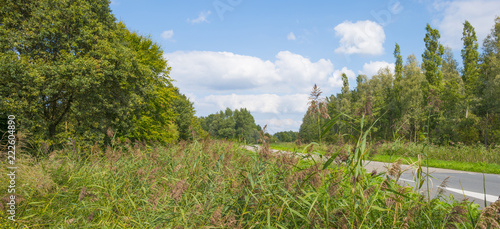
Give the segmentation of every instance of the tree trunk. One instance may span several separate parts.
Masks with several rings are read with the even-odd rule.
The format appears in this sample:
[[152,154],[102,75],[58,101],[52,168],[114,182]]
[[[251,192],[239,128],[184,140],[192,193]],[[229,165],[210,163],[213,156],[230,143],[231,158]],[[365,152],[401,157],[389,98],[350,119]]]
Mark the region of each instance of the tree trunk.
[[49,132],[49,137],[52,138],[55,136],[56,132],[56,129],[57,125],[58,124],[52,123],[48,125],[50,126],[48,128]]
[[488,134],[487,129],[485,129],[484,134],[484,143],[486,148],[488,146],[488,142],[487,135]]

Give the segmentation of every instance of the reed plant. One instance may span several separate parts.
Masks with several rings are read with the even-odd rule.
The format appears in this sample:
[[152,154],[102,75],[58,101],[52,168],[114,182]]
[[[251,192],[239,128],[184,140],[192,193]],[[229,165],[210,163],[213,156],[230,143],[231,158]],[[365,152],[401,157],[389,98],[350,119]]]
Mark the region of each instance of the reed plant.
[[[19,199],[16,225],[3,218],[0,224],[20,228],[446,228],[450,227],[471,228],[483,225],[498,226],[498,202],[481,212],[477,205],[456,201],[452,197],[427,199],[414,188],[401,186],[397,182],[397,174],[403,172],[395,165],[389,172],[379,173],[367,171],[361,166],[361,162],[368,153],[366,138],[368,131],[361,131],[354,146],[338,149],[323,160],[305,160],[298,154],[274,154],[269,148],[268,141],[263,140],[263,146],[256,152],[245,150],[238,143],[207,139],[164,146],[137,142],[117,142],[103,149],[99,147],[71,148],[55,151],[40,159],[26,154],[19,158],[19,187],[17,194]],[[1,176],[0,183],[6,185],[6,177]],[[6,172],[2,163],[0,173]],[[1,202],[2,213],[6,206]]]

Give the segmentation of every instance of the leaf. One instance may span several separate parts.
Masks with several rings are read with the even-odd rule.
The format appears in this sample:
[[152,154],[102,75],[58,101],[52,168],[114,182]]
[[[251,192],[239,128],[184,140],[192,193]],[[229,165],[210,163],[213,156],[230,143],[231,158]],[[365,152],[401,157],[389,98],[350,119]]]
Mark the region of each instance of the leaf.
[[375,206],[371,206],[371,208],[379,211],[389,211],[389,209],[382,208],[374,205]]

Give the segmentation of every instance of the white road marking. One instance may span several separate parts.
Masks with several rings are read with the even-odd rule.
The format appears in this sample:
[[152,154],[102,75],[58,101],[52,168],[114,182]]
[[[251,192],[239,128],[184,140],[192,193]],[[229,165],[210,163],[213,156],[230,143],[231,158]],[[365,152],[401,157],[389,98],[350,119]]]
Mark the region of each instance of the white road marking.
[[[484,193],[480,193],[464,190],[446,187],[442,189],[444,189],[448,191],[457,193],[463,195],[464,195],[478,199],[483,200],[485,196]],[[492,203],[498,200],[499,198],[499,196],[489,195],[491,194],[486,194],[486,201]],[[401,178],[399,180],[410,182],[414,183],[414,181],[412,180]]]
[[399,180],[410,182],[412,182],[415,183],[413,182],[415,181],[402,178],[399,178]]
[[[485,195],[483,193],[479,193],[470,191],[463,190],[452,188],[446,187],[443,189],[453,192],[458,193],[464,195],[482,200],[484,200]],[[492,203],[499,199],[499,197],[497,196],[486,194],[486,201]]]

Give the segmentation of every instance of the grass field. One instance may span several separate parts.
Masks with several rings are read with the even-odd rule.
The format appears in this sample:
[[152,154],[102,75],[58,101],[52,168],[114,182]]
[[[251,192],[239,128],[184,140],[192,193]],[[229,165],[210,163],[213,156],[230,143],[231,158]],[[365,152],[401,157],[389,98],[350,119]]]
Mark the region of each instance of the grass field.
[[[204,140],[204,141],[163,146],[137,144],[122,144],[102,150],[96,147],[68,149],[52,152],[47,156],[39,159],[24,155],[18,159],[17,202],[15,225],[5,217],[5,201],[0,204],[2,215],[0,225],[21,228],[272,228],[411,228],[439,228],[448,227],[473,228],[488,225],[499,225],[494,213],[500,209],[500,201],[480,211],[478,205],[465,202],[459,202],[444,196],[429,200],[410,188],[397,185],[394,179],[400,171],[394,165],[388,173],[370,174],[357,165],[356,156],[358,151],[349,152],[350,156],[345,165],[330,161],[324,164],[306,163],[289,156],[271,154],[266,146],[258,153],[243,150],[239,144],[224,141]],[[7,184],[7,176],[0,176],[0,184]],[[5,173],[6,166],[2,164],[0,172]]]

